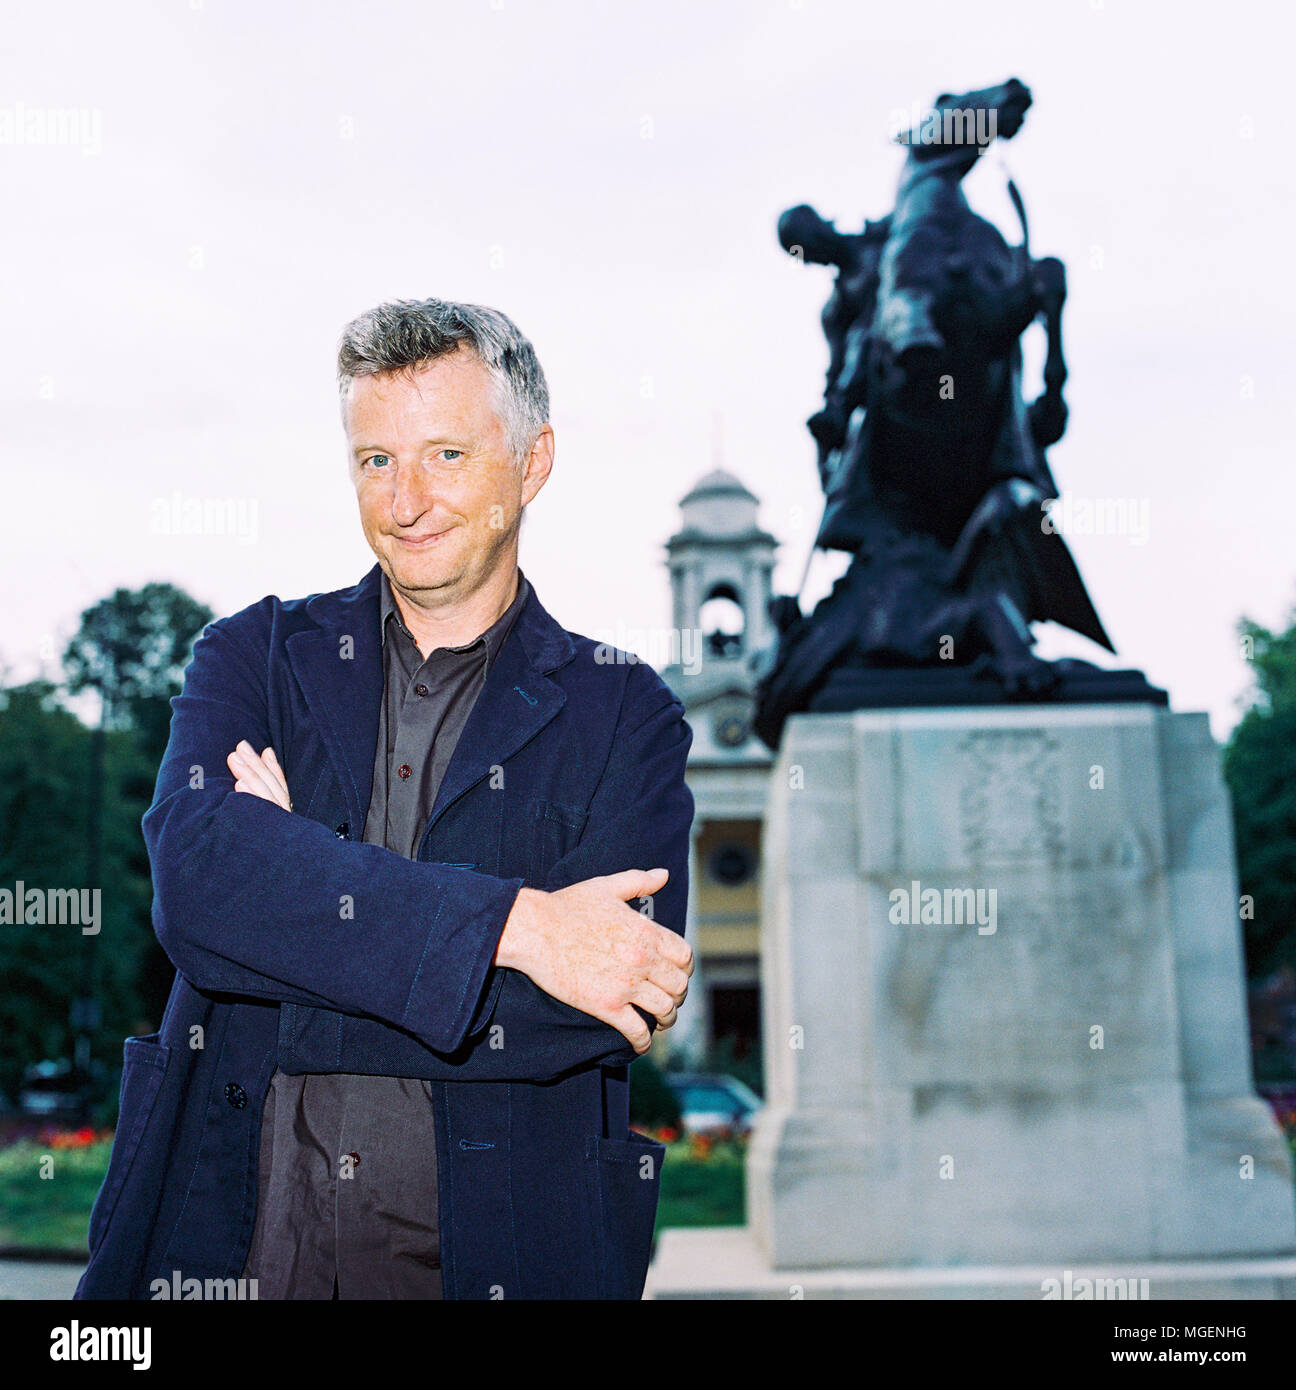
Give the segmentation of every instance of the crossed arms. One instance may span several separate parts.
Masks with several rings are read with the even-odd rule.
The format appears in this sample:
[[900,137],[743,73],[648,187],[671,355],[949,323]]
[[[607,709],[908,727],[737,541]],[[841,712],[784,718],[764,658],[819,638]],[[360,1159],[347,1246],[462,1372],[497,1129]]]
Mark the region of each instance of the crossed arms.
[[[682,776],[691,735],[672,696],[649,671],[631,667],[617,736],[580,845],[556,865],[542,891],[471,870],[414,861],[375,845],[338,840],[327,827],[286,809],[273,785],[278,761],[251,752],[270,747],[265,679],[266,655],[226,624],[215,624],[200,639],[174,714],[154,800],[142,823],[154,873],[156,934],[178,970],[194,987],[326,1009],[400,1028],[437,1054],[458,1054],[493,1021],[506,1029],[507,1055],[469,1048],[468,1062],[445,1063],[447,1079],[544,1079],[577,1064],[628,1061],[652,1042],[648,1022],[668,1027],[686,992],[693,954],[682,938],[692,800]],[[625,899],[652,894],[665,927],[628,907]],[[663,866],[656,874],[624,868],[637,862]],[[345,898],[353,915],[338,912]]]

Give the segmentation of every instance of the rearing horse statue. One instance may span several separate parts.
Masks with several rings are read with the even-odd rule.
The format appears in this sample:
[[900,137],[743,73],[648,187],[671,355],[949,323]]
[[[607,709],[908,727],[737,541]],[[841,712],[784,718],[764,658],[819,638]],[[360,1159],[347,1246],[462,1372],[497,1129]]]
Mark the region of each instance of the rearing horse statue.
[[[1022,224],[1023,244],[1015,247],[968,205],[961,182],[995,138],[1012,139],[1032,102],[1028,88],[1012,79],[995,87],[939,98],[922,123],[896,138],[908,149],[893,213],[853,235],[842,233],[806,205],[790,209],[779,220],[780,242],[801,260],[838,267],[837,283],[823,316],[831,358],[823,408],[810,419],[826,503],[815,547],[850,551],[855,558],[833,590],[807,617],[794,597],[775,598],[771,612],[780,635],[776,649],[758,660],[756,731],[774,747],[786,715],[803,709],[852,707],[824,699],[830,682],[847,670],[857,691],[868,672],[884,668],[960,668],[1005,699],[1051,698],[1064,675],[1090,663],[1044,661],[1034,655],[1030,622],[1052,619],[1113,650],[1064,541],[1048,523],[1047,503],[1059,496],[1043,452],[1063,435],[1067,417],[1061,324],[1066,272],[1057,258],[1031,259],[1023,202],[1011,181],[1009,191]],[[1029,405],[1022,397],[1020,335],[1039,319],[1048,341],[1043,392]]]

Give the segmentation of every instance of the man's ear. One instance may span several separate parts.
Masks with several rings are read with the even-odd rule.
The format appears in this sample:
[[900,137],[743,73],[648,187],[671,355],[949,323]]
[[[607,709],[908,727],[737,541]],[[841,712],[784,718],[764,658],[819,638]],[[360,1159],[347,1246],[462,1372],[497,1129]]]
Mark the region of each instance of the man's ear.
[[547,422],[538,435],[527,458],[522,484],[521,500],[523,508],[532,501],[547,480],[553,467],[555,448],[554,432]]

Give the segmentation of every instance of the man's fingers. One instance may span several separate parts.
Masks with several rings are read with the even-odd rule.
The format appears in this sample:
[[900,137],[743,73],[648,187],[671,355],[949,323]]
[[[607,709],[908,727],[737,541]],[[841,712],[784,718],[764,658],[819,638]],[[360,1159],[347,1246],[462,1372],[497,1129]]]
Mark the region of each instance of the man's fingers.
[[245,742],[241,742],[227,760],[232,772],[247,785],[248,790],[265,799],[274,801],[285,809],[290,809],[290,800],[287,789],[267,766]]
[[644,980],[637,986],[632,995],[631,1002],[638,1005],[659,1019],[672,1012],[676,1007],[674,998],[650,980]]
[[640,1016],[632,1006],[627,1005],[608,1016],[607,1021],[627,1038],[634,1048],[637,1054],[642,1055],[650,1049],[652,1037]]
[[650,896],[664,887],[669,878],[669,872],[664,867],[648,870],[626,870],[616,874],[605,876],[604,880],[612,892],[624,902],[634,898]]
[[667,1029],[673,1026],[677,1020],[678,1012],[676,1008],[672,1008],[668,1015],[658,1019],[655,1030],[656,1031]]
[[289,790],[285,774],[272,747],[267,747],[262,754],[262,761],[275,779],[282,787],[286,794]]
[[683,937],[668,928],[658,927],[659,934],[656,944],[658,953],[687,976],[691,976],[694,970],[693,950]]
[[268,789],[263,786],[254,768],[253,760],[249,760],[240,750],[237,749],[227,756],[227,765],[241,789],[264,798],[268,798]]
[[648,978],[650,982],[666,992],[677,1004],[681,1003],[687,993],[689,976],[683,969],[669,962],[664,961],[650,971]]
[[286,776],[279,763],[272,747],[266,747],[261,756],[262,764],[266,767],[282,794],[281,802],[290,810],[292,809],[290,791],[288,787]]
[[243,780],[252,785],[262,797],[282,804],[283,795],[273,778],[258,757],[236,750],[238,771]]

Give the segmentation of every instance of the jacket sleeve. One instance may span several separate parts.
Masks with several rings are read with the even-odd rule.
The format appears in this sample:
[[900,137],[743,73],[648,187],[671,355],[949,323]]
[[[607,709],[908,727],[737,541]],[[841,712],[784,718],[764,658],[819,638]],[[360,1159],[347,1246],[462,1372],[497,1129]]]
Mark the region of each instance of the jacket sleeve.
[[169,739],[152,804],[142,821],[154,882],[154,925],[159,941],[181,975],[197,988],[331,1009],[401,1027],[439,1051],[452,1052],[462,1045],[482,1005],[498,940],[523,881],[407,859],[380,846],[338,840],[327,827],[254,795],[236,792],[225,758],[243,738],[259,750],[272,743],[267,710],[268,655],[226,621],[210,625],[196,645],[181,695],[175,698]]
[[[556,863],[541,886],[550,892],[589,878],[632,868],[666,867],[671,875],[666,886],[646,901],[656,923],[685,934],[693,798],[684,778],[692,734],[679,701],[650,667],[630,679],[608,763],[594,795],[584,833],[577,847]],[[387,1074],[392,1068],[427,1079],[466,1082],[497,1081],[546,1081],[577,1068],[594,1064],[625,1065],[638,1055],[616,1028],[548,995],[520,971],[494,966],[465,1043],[453,1056],[393,1052],[390,1031],[357,1019],[344,1026],[340,1052],[333,1052],[338,1070]],[[335,1035],[324,1014],[293,1022],[300,1040],[312,1029],[325,1029],[329,1048]],[[639,1010],[650,1029],[657,1020]]]
[[[577,847],[554,866],[542,887],[552,892],[588,878],[636,868],[666,867],[670,876],[666,886],[643,903],[657,924],[685,935],[693,798],[684,778],[692,736],[681,702],[649,667],[644,667],[638,700],[626,699],[626,711],[607,767],[593,799],[585,833]],[[473,1033],[487,1028],[489,1041],[478,1045],[473,1055],[479,1066],[502,1068],[508,1079],[546,1080],[579,1066],[597,1062],[615,1066],[633,1061],[637,1054],[619,1030],[551,997],[519,971],[495,966]],[[657,1020],[643,1010],[638,1010],[651,1029]]]

